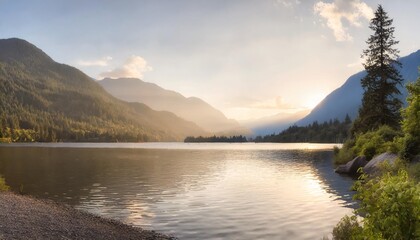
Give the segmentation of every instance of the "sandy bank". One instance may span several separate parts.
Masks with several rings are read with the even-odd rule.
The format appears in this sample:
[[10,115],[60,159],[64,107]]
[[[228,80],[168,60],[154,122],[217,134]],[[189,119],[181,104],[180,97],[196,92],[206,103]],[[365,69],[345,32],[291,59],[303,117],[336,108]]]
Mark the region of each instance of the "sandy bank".
[[0,239],[103,239],[175,239],[152,231],[148,231],[126,225],[119,222],[106,219],[87,213],[76,210],[68,206],[57,204],[51,201],[47,201],[30,198],[31,197],[17,195],[9,192],[0,192]]

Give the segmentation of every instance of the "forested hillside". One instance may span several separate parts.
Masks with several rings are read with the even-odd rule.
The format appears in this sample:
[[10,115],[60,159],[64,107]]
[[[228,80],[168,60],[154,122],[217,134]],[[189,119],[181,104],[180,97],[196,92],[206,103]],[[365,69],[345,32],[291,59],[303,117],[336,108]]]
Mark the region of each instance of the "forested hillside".
[[294,125],[285,130],[278,134],[269,135],[262,137],[260,136],[255,139],[255,142],[282,142],[286,143],[295,142],[303,142],[326,143],[342,143],[348,138],[349,130],[351,126],[352,122],[349,116],[347,115],[344,121],[340,122],[338,119],[327,121],[323,123],[319,123],[316,121],[311,124],[307,126],[301,127]]
[[194,124],[179,118],[172,113],[155,111],[143,104],[130,104],[116,99],[106,92],[92,79],[74,67],[54,62],[50,57],[30,43],[20,39],[6,39],[0,41],[0,140],[5,141],[164,141],[182,140],[187,136],[204,134],[204,131]]

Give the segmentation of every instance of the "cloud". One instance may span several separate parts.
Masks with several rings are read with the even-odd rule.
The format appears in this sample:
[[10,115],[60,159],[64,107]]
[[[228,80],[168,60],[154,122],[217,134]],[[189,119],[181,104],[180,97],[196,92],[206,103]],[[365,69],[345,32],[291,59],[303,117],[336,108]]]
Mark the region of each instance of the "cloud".
[[275,5],[280,5],[285,7],[288,8],[294,7],[295,5],[299,5],[301,3],[300,0],[275,0]]
[[111,56],[107,56],[100,59],[94,60],[81,60],[77,62],[77,65],[88,67],[95,66],[108,66],[109,61],[113,60]]
[[352,36],[348,32],[348,28],[346,28],[343,23],[345,19],[350,26],[360,27],[362,19],[370,20],[374,15],[372,8],[367,5],[367,4],[360,0],[335,0],[331,3],[326,3],[321,1],[317,2],[314,6],[314,10],[315,14],[318,14],[327,21],[327,26],[332,30],[337,41],[352,41]]
[[145,72],[152,71],[153,69],[152,67],[148,65],[147,61],[143,58],[142,57],[133,55],[126,60],[123,66],[113,69],[113,70],[100,73],[99,76],[103,78],[120,78],[124,77],[131,78],[143,78]]

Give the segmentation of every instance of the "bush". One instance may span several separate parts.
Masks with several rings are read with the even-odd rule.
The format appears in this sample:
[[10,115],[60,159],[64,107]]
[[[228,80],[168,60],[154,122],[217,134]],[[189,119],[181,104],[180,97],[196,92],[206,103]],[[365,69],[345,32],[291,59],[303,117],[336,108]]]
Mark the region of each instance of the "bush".
[[7,184],[6,186],[5,179],[2,177],[0,177],[0,191],[7,191],[9,190],[9,186]]
[[369,142],[362,147],[362,152],[361,154],[366,157],[367,160],[369,160],[373,158],[377,153],[377,151],[378,145],[377,145],[372,142]]
[[357,181],[354,187],[358,192],[355,196],[355,199],[360,200],[360,208],[354,212],[364,217],[359,222],[356,215],[343,217],[333,230],[333,239],[339,240],[362,239],[399,239],[420,239],[420,183],[417,183],[408,177],[408,172],[401,168],[395,176],[390,172],[385,173],[379,177],[367,180],[367,176],[363,175],[360,181]]
[[374,155],[381,153],[388,152],[392,152],[397,153],[401,148],[396,140],[401,136],[401,133],[389,127],[389,126],[384,125],[375,131],[372,131],[356,136],[355,147],[354,145],[353,150],[356,155],[362,155],[366,156],[368,160],[372,159]]
[[384,125],[374,131],[370,131],[366,133],[362,134],[356,135],[355,139],[348,140],[343,146],[338,153],[335,154],[334,161],[335,164],[344,164],[351,160],[357,156],[366,156],[367,160],[372,159],[375,155],[386,152],[398,153],[402,148],[401,143],[397,140],[401,137],[401,133],[395,130],[388,126]]
[[355,142],[353,139],[349,139],[344,143],[342,148],[337,150],[338,149],[334,149],[334,164],[338,165],[340,164],[344,164],[356,157],[356,155],[353,151],[353,149]]
[[358,192],[354,198],[361,201],[360,208],[355,212],[365,217],[362,221],[363,225],[361,233],[362,239],[420,239],[420,184],[415,182],[408,177],[408,173],[404,170],[400,170],[396,176],[388,172],[379,178],[375,178],[364,183],[357,181],[355,187]]
[[409,161],[415,157],[419,152],[420,154],[420,141],[419,137],[415,137],[410,134],[406,134],[404,138],[402,140],[402,145],[400,153],[400,157],[408,161]]
[[420,182],[420,163],[414,163],[416,164],[411,164],[408,168],[409,177],[411,178],[418,183]]
[[420,77],[414,82],[407,85],[407,89],[409,94],[407,100],[408,106],[401,112],[404,118],[402,122],[402,128],[405,135],[404,139],[403,144],[401,155],[404,159],[408,160],[412,159],[415,155],[420,154],[420,92]]
[[333,235],[333,239],[338,240],[348,240],[357,239],[357,236],[361,235],[362,229],[362,228],[359,223],[356,216],[350,216],[350,217],[346,215],[346,216],[342,218],[338,224],[334,227],[332,234]]

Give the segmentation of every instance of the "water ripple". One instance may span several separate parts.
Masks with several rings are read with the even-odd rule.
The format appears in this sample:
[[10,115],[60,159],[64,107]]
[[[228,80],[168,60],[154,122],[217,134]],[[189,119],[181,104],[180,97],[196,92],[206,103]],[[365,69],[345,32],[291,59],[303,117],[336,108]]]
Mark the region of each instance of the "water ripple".
[[151,229],[174,235],[182,239],[319,239],[331,232],[332,228],[342,216],[351,212],[351,208],[355,203],[351,200],[353,194],[349,189],[353,180],[334,174],[331,160],[332,152],[323,150],[318,145],[312,148],[305,145],[296,150],[285,150],[291,146],[273,145],[214,145],[211,150],[204,145],[189,145],[187,150],[142,149],[143,145],[135,149],[128,149],[129,145],[116,149],[106,147],[94,149],[71,145],[68,149],[59,146],[35,148],[0,148],[0,173],[6,178],[6,182],[16,191],[22,184],[27,193],[67,203],[87,211],[147,229]]

